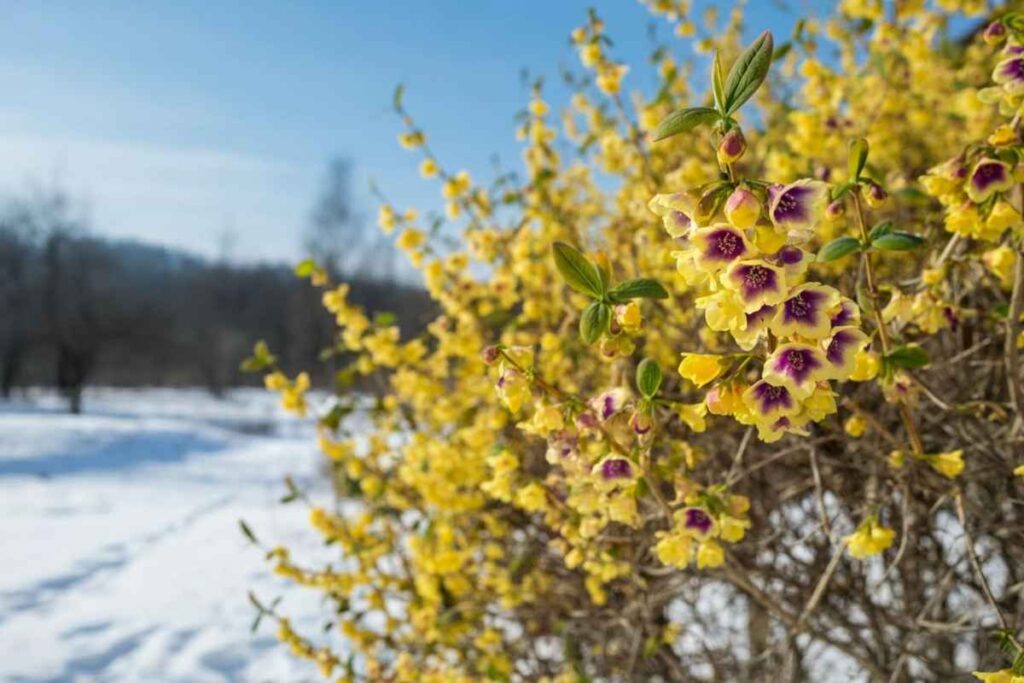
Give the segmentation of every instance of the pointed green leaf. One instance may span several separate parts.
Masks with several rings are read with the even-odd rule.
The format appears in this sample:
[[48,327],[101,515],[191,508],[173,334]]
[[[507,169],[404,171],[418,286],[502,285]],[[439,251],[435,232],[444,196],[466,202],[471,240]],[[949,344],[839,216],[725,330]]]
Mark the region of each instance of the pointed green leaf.
[[608,294],[609,298],[615,302],[621,302],[629,299],[640,298],[666,299],[670,295],[658,281],[650,278],[637,278],[624,281],[615,286]]
[[869,241],[873,241],[885,235],[892,233],[894,229],[892,221],[883,221],[872,227],[868,234]]
[[596,266],[580,252],[572,246],[562,242],[554,242],[553,251],[557,268],[569,286],[580,293],[593,298],[601,298],[605,292],[602,278]]
[[898,348],[894,350],[885,358],[895,367],[907,369],[916,369],[924,367],[928,365],[930,361],[928,353],[922,348],[916,345],[906,345]]
[[580,322],[579,329],[581,337],[586,344],[592,344],[596,341],[609,329],[611,318],[611,307],[603,302],[591,302],[584,311],[581,317]]
[[259,542],[255,536],[251,529],[245,521],[239,518],[238,522],[240,528],[244,536],[254,545],[259,545]]
[[688,132],[699,126],[711,123],[719,119],[720,115],[715,109],[704,107],[691,107],[675,111],[663,120],[654,131],[653,138],[657,141],[682,133]]
[[819,251],[817,259],[820,262],[829,262],[834,261],[860,250],[861,246],[860,241],[855,238],[848,236],[844,236],[831,241],[827,244]]
[[851,141],[849,153],[848,168],[849,179],[856,182],[859,179],[867,160],[869,151],[869,146],[868,141],[864,138],[859,138]]
[[650,358],[646,358],[640,362],[637,368],[636,379],[637,388],[644,397],[651,399],[656,395],[661,385],[663,378],[662,372],[657,362]]
[[721,63],[720,54],[716,49],[712,67],[712,81],[713,93],[716,109],[720,112],[724,112],[725,108],[724,71]]
[[305,259],[298,264],[297,264],[294,270],[297,277],[309,277],[315,270],[317,266],[316,262],[311,259]]
[[907,251],[912,250],[922,245],[924,241],[921,237],[907,233],[899,232],[889,232],[879,236],[872,240],[872,246],[878,249],[889,251]]
[[748,100],[749,100],[761,85],[767,76],[771,64],[774,46],[772,35],[769,31],[765,31],[744,51],[733,65],[728,75],[725,86],[725,112],[728,116],[733,113]]

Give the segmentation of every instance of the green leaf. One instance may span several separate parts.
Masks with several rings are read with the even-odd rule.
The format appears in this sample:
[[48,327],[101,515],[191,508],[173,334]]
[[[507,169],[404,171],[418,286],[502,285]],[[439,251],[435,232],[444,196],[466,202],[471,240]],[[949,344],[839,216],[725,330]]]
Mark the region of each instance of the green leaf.
[[916,345],[902,346],[892,351],[887,357],[888,362],[894,366],[899,368],[910,369],[916,369],[924,367],[928,365],[930,361],[928,354],[924,349]]
[[595,298],[601,298],[604,293],[604,285],[600,274],[596,266],[574,247],[562,242],[554,242],[553,249],[556,265],[568,285],[582,294]]
[[873,242],[875,240],[885,235],[892,233],[894,228],[892,221],[884,221],[875,225],[870,231],[868,235],[869,241]]
[[699,126],[714,122],[720,118],[720,114],[714,109],[706,107],[691,107],[677,110],[664,119],[658,126],[654,132],[654,140],[658,141],[682,133],[688,132]]
[[872,298],[866,287],[860,284],[856,289],[856,301],[862,312],[866,315],[870,315],[874,314],[875,309]]
[[850,180],[854,181],[858,181],[868,158],[869,148],[868,141],[864,138],[858,138],[851,141],[849,153],[848,170]]
[[709,219],[715,215],[732,192],[735,186],[728,181],[718,181],[704,186],[703,191],[697,205],[697,221],[702,222]]
[[259,545],[259,542],[255,536],[251,529],[245,521],[239,518],[238,522],[240,528],[244,536],[254,545]]
[[607,295],[614,303],[636,298],[644,298],[667,299],[669,295],[665,288],[656,279],[646,278],[637,278],[624,281],[615,286]]
[[316,269],[317,265],[315,261],[311,259],[306,259],[297,264],[294,270],[297,277],[310,277]]
[[861,242],[855,238],[848,236],[844,236],[831,241],[827,244],[819,251],[817,259],[820,262],[831,262],[842,258],[861,249]]
[[716,50],[714,57],[712,68],[712,81],[713,93],[716,109],[720,112],[724,112],[725,106],[724,74],[719,52]]
[[879,249],[887,251],[907,251],[912,250],[922,245],[924,241],[921,237],[907,233],[899,232],[891,232],[883,234],[872,240],[872,246]]
[[602,283],[602,290],[607,292],[611,279],[610,265],[608,262],[607,258],[595,258],[595,264]]
[[394,109],[398,110],[402,110],[402,101],[404,93],[404,85],[398,84],[395,88],[393,95],[393,105]]
[[248,373],[253,373],[261,370],[266,366],[265,361],[255,357],[251,357],[243,360],[240,366],[240,371]]
[[602,302],[591,302],[584,311],[581,317],[579,327],[580,336],[587,345],[594,344],[609,328],[611,319],[611,306]]
[[730,115],[751,98],[766,78],[771,64],[774,46],[772,35],[769,31],[765,31],[743,52],[731,68],[725,84],[725,114]]
[[852,181],[847,181],[833,189],[831,196],[831,201],[836,201],[841,198],[857,185]]
[[662,372],[657,362],[650,358],[646,358],[640,362],[637,368],[636,375],[636,380],[637,388],[644,397],[651,399],[656,395],[661,385],[663,378]]

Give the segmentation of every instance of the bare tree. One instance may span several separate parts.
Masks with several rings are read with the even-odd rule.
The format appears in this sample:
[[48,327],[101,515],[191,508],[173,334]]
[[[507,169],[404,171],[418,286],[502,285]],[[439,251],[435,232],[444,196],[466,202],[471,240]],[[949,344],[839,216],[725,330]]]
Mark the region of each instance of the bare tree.
[[352,169],[351,164],[347,159],[337,158],[330,162],[324,184],[313,208],[309,225],[304,237],[304,249],[308,256],[316,260],[336,276],[354,266],[365,237],[361,219],[354,210],[351,194],[351,183]]

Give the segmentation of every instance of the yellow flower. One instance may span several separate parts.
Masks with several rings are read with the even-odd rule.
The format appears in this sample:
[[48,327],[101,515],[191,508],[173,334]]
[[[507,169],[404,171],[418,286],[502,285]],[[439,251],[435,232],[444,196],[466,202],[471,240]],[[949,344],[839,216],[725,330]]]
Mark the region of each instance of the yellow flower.
[[958,450],[927,456],[928,463],[939,473],[948,478],[952,479],[959,475],[964,469],[964,463],[962,457],[962,448]]
[[694,404],[680,404],[677,408],[677,413],[681,420],[692,430],[697,433],[703,433],[706,429],[706,415],[708,411],[705,401]]
[[620,92],[622,79],[628,71],[628,67],[624,65],[612,65],[610,64],[600,69],[595,82],[598,88],[604,93],[608,95],[615,95]]
[[929,268],[922,271],[922,282],[927,285],[932,286],[939,284],[943,281],[945,274],[943,268]]
[[735,543],[743,539],[747,530],[750,526],[750,521],[729,515],[722,515],[718,521],[719,537],[724,541],[731,543]]
[[425,141],[425,135],[419,131],[411,132],[399,134],[399,144],[406,149],[413,149],[422,146]]
[[854,371],[850,376],[850,381],[860,382],[867,381],[876,377],[880,369],[880,361],[878,355],[872,351],[866,350],[857,351]]
[[1024,683],[1024,676],[1014,675],[1011,669],[1006,669],[996,672],[973,672],[974,676],[985,683]]
[[544,510],[547,505],[547,496],[545,490],[540,484],[533,482],[520,489],[516,495],[516,504],[521,508],[529,512],[536,512]]
[[691,560],[693,540],[689,537],[678,533],[667,534],[663,532],[658,532],[662,535],[655,547],[655,553],[662,564],[680,568],[684,568],[688,566]]
[[982,260],[985,265],[999,280],[1001,285],[1004,289],[1008,289],[1012,286],[1013,278],[1013,269],[1016,257],[1015,250],[1006,245],[1002,245],[993,249],[986,251],[982,256]]
[[888,464],[893,469],[901,469],[905,463],[905,453],[900,450],[892,450],[888,457]]
[[396,225],[396,214],[392,207],[385,204],[380,207],[378,213],[378,225],[385,234],[390,234],[394,229]]
[[422,245],[425,239],[424,234],[419,230],[412,228],[408,228],[401,233],[396,241],[396,245],[401,249],[405,251],[410,251],[415,249]]
[[725,368],[721,358],[717,355],[701,354],[683,354],[683,358],[677,370],[683,378],[688,380],[698,387],[702,387],[717,378]]
[[860,438],[864,433],[867,426],[867,420],[861,415],[856,414],[849,417],[844,424],[844,429],[847,434],[854,438]]
[[714,568],[722,565],[725,559],[723,547],[718,542],[711,540],[707,540],[699,544],[697,555],[697,565],[699,569],[708,568]]
[[1016,467],[1014,470],[1014,475],[1022,477],[1024,477],[1024,465],[1023,465]]
[[863,559],[881,553],[892,545],[896,533],[891,529],[879,525],[877,518],[870,517],[858,526],[856,531],[845,538],[851,556],[857,559]]
[[529,102],[528,108],[531,114],[536,117],[543,117],[549,112],[549,108],[548,104],[539,98],[535,98]]
[[1002,124],[995,129],[988,139],[989,144],[996,146],[1003,146],[1011,144],[1017,140],[1017,133],[1014,127],[1007,124]]
[[423,178],[428,179],[435,177],[439,171],[437,164],[434,160],[429,158],[422,161],[419,167],[419,173]]

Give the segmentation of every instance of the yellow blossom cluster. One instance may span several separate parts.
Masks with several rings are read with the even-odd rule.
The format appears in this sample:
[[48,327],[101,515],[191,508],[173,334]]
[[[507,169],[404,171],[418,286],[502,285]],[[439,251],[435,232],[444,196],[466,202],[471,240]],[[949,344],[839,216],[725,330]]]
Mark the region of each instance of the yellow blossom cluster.
[[[276,574],[326,595],[332,612],[324,637],[297,635],[285,617],[260,603],[260,613],[278,619],[279,639],[338,681],[682,680],[680,671],[725,670],[724,680],[741,680],[757,667],[739,651],[773,653],[782,641],[711,652],[698,623],[672,611],[711,585],[727,587],[754,617],[772,619],[791,644],[797,634],[842,652],[875,679],[918,658],[920,631],[905,631],[900,651],[883,628],[876,643],[842,610],[825,594],[839,585],[868,601],[851,610],[896,628],[917,629],[944,600],[937,578],[966,582],[973,571],[973,538],[967,555],[946,552],[947,522],[956,515],[966,533],[993,519],[985,501],[1021,487],[1024,466],[998,449],[1016,444],[1023,408],[1016,353],[1024,312],[1021,113],[1024,102],[1024,24],[1012,13],[951,49],[950,16],[984,12],[984,2],[843,0],[832,14],[801,20],[784,43],[765,33],[744,48],[742,8],[695,18],[688,0],[645,0],[685,42],[659,45],[652,55],[654,91],[633,91],[604,23],[594,12],[569,36],[582,70],[563,109],[535,82],[518,120],[523,173],[486,185],[440,161],[397,90],[394,105],[422,177],[437,184],[443,216],[431,230],[420,227],[419,211],[383,200],[376,220],[418,271],[437,309],[421,332],[403,335],[396,321],[351,304],[350,288],[311,263],[299,265],[335,321],[336,396],[313,417],[339,504],[318,507],[296,489],[287,497],[310,505],[310,525],[338,554],[336,563],[305,567],[281,547],[265,552]],[[245,369],[261,371],[288,411],[307,415],[308,374],[288,375],[266,347],[259,344]],[[998,382],[963,381],[957,395],[932,372],[997,374]],[[684,48],[709,57],[711,78],[697,79]],[[891,590],[866,591],[868,573],[903,584]],[[892,600],[921,599],[897,617]],[[978,678],[1014,681],[1010,668]],[[921,550],[903,547],[914,524]],[[990,424],[1010,435],[982,438]]]

